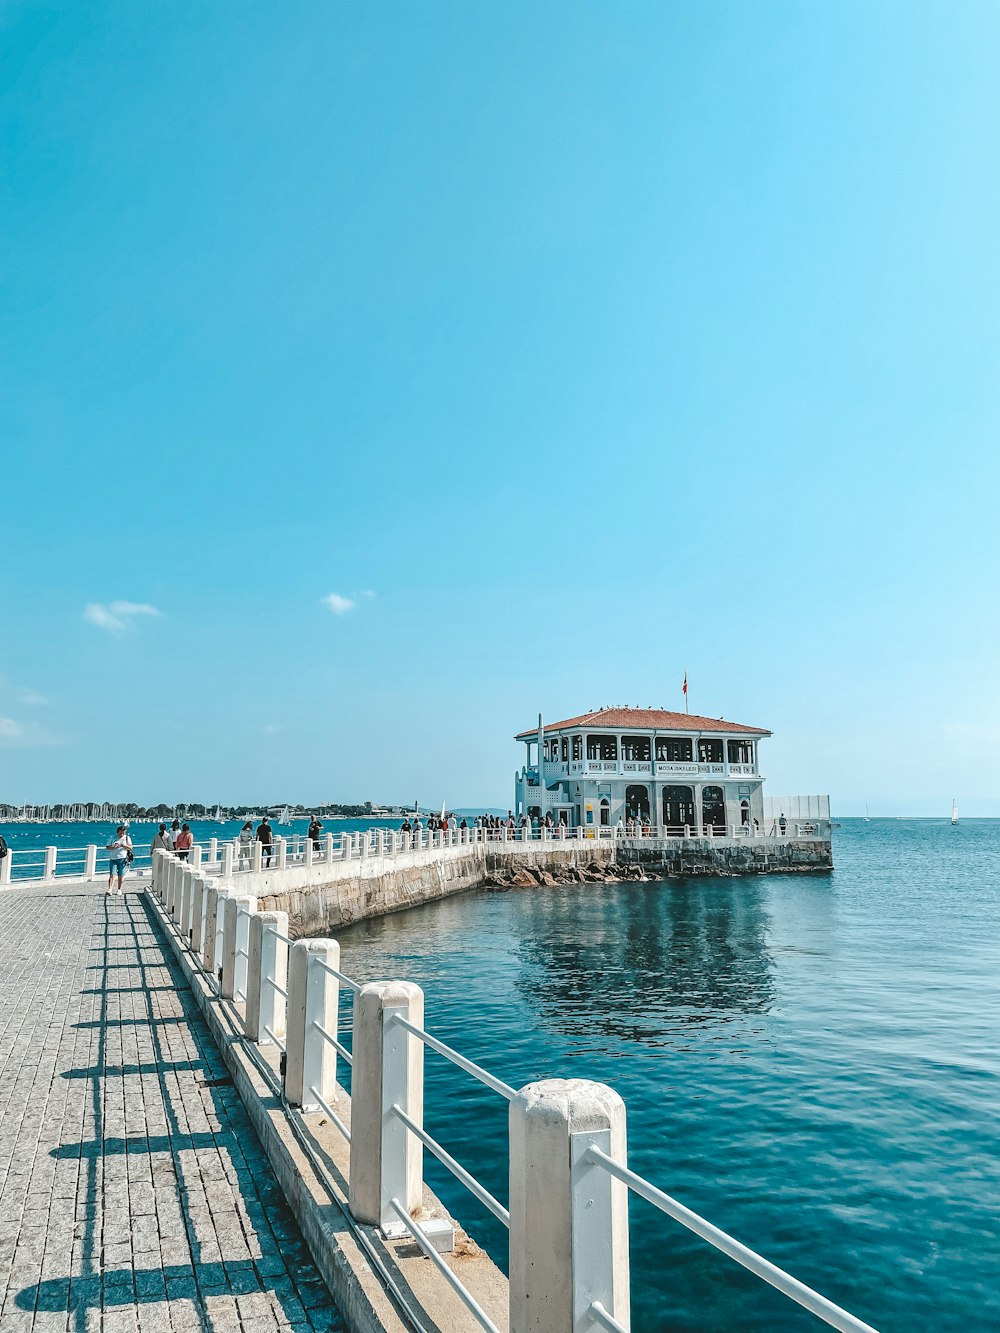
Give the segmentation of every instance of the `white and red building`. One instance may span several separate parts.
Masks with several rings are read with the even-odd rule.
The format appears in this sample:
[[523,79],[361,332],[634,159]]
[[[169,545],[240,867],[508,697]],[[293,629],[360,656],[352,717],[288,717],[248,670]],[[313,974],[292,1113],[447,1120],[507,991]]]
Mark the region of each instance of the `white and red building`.
[[790,808],[786,811],[764,797],[758,746],[772,734],[766,729],[728,721],[652,708],[610,707],[546,725],[540,715],[538,726],[515,737],[526,745],[526,762],[515,778],[516,815],[543,820],[546,814],[572,828],[613,828],[621,821],[638,818],[666,836],[752,834],[775,830],[782,814],[790,822],[829,820],[828,798],[786,798]]

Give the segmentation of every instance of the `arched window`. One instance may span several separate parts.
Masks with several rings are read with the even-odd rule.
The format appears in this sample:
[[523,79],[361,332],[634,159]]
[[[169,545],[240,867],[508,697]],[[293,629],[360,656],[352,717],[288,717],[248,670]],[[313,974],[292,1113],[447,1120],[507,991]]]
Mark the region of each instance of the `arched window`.
[[606,827],[610,825],[610,801],[606,798],[602,798],[600,802],[600,825]]
[[704,824],[718,827],[726,825],[725,801],[723,789],[718,786],[705,786],[702,792],[702,816]]
[[741,824],[747,827],[750,823],[750,802],[745,799],[740,801],[741,819]]
[[692,788],[688,786],[668,786],[663,789],[662,801],[663,807],[663,822],[666,827],[675,829],[695,825],[695,808]]
[[625,795],[626,817],[641,818],[649,819],[650,812],[648,788],[642,784],[632,784],[627,786]]

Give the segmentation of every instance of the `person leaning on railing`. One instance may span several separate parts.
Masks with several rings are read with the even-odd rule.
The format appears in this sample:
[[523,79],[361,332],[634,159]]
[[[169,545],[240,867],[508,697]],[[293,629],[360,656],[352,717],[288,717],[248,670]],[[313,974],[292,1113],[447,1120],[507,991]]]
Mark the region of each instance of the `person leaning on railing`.
[[183,861],[188,861],[190,850],[193,844],[193,835],[187,822],[184,822],[180,831],[174,838],[174,850],[179,859]]

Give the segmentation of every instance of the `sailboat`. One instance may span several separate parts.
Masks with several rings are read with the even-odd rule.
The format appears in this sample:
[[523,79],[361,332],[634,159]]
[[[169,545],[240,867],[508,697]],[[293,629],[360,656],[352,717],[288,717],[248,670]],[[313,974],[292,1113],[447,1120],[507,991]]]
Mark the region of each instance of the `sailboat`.
[[870,819],[868,803],[866,801],[866,812],[863,818],[863,822],[870,822]]
[[286,825],[290,823],[290,814],[289,807],[286,806],[281,811],[278,818],[279,825]]
[[957,804],[953,797],[951,816],[951,824],[954,826],[958,824],[959,820],[959,813]]

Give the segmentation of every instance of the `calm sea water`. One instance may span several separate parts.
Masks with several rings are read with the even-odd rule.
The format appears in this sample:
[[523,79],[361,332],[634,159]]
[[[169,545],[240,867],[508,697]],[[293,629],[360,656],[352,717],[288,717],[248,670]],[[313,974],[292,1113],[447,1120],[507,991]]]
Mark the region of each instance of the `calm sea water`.
[[[844,821],[836,834],[834,874],[472,893],[354,927],[341,934],[345,971],[362,980],[401,976],[425,987],[427,1027],[515,1086],[546,1076],[581,1076],[607,1082],[621,1091],[628,1108],[631,1164],[655,1183],[882,1330],[1000,1328],[1000,1058],[997,1047],[1000,964],[1000,822]],[[634,1333],[668,1330],[806,1330],[817,1322],[640,1200],[632,1205]],[[504,1102],[430,1051],[427,1056],[426,1127],[501,1199],[507,1199]],[[501,1262],[507,1253],[504,1229],[427,1155],[427,1177],[474,1235]]]

